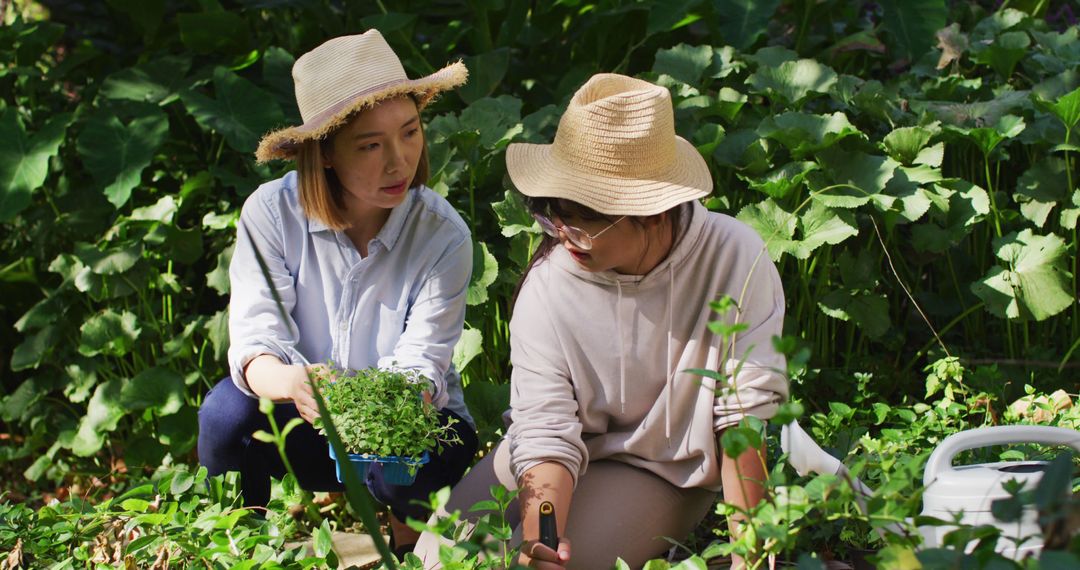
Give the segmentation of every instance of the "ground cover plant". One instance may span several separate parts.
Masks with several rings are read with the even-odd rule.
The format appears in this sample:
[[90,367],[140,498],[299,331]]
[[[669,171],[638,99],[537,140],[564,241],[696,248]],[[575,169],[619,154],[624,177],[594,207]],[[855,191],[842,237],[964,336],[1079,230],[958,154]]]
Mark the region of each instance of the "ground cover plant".
[[[768,239],[788,300],[785,345],[803,425],[878,490],[866,518],[837,482],[776,474],[777,503],[755,517],[765,548],[791,559],[810,552],[847,559],[856,548],[885,546],[874,525],[917,513],[920,464],[942,437],[965,428],[1022,421],[1076,427],[1075,413],[1055,391],[1075,399],[1080,362],[1078,132],[1080,101],[1078,5],[1071,1],[948,1],[732,0],[528,2],[524,0],[356,2],[329,0],[80,2],[0,2],[0,283],[4,372],[0,377],[0,480],[5,481],[0,552],[31,554],[29,535],[56,560],[68,559],[115,520],[146,514],[115,500],[167,469],[195,466],[196,411],[206,390],[226,374],[228,266],[239,206],[256,185],[283,173],[287,165],[255,166],[251,151],[263,131],[298,120],[288,73],[294,57],[328,37],[378,26],[415,76],[459,57],[471,68],[470,84],[425,111],[434,189],[446,195],[470,224],[476,242],[466,330],[454,354],[483,442],[496,439],[508,397],[507,325],[515,280],[541,234],[506,182],[502,150],[511,141],[549,142],[566,99],[592,72],[617,70],[670,87],[681,132],[706,157],[718,186],[706,205],[747,222]],[[177,512],[229,511],[236,497],[200,495],[203,483],[179,494]],[[322,533],[321,508],[306,508],[281,533]],[[236,521],[284,557],[270,528],[239,514]],[[213,550],[232,530],[214,527],[184,539]],[[276,509],[311,500],[283,483]],[[710,527],[695,535],[692,549],[702,554],[713,534]],[[147,563],[159,552],[137,544],[128,553]],[[55,511],[81,531],[58,532]],[[326,524],[348,525],[351,516],[334,511]],[[785,526],[796,531],[779,538],[765,531]],[[733,445],[763,427],[747,425]]]

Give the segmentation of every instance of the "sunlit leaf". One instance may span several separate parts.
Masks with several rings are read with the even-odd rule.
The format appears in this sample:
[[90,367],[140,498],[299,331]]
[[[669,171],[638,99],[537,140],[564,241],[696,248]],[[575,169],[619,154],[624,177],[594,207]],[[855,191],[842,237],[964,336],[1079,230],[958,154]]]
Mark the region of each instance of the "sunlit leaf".
[[827,93],[837,80],[837,74],[831,68],[811,59],[800,59],[802,60],[785,62],[776,67],[761,67],[746,81],[759,92],[778,95],[786,103],[794,105],[800,102],[812,93]]
[[685,44],[679,44],[671,49],[658,49],[652,71],[658,74],[666,74],[677,80],[692,86],[699,86],[706,71],[711,65],[713,60],[713,47],[706,45],[692,46]]
[[43,185],[48,175],[50,158],[56,155],[66,136],[66,131],[73,117],[70,113],[62,113],[50,118],[38,132],[28,135],[15,108],[6,108],[0,115],[0,222],[8,222],[30,205],[32,192]]
[[172,101],[185,81],[192,62],[190,56],[178,55],[170,55],[132,67],[122,69],[108,76],[104,81],[101,88],[101,95],[107,98],[117,100],[126,100],[156,104],[165,104]]
[[1026,229],[1017,234],[1013,233],[994,240],[995,254],[1006,266],[996,266],[982,279],[972,284],[972,289],[986,304],[987,309],[995,315],[1015,319],[1040,321],[1059,313],[1078,301],[1076,297],[1069,293],[1071,277],[1064,267],[1066,251],[1064,240],[1056,235],[1039,236]]
[[505,147],[515,136],[523,131],[520,116],[523,101],[508,95],[501,95],[496,98],[486,98],[475,101],[461,112],[460,124],[466,128],[479,133],[481,146],[486,149],[496,149]]
[[791,252],[796,258],[805,259],[815,250],[825,244],[836,245],[858,234],[858,229],[853,217],[850,212],[834,210],[815,200],[807,211],[800,216],[799,225],[801,240],[795,242],[791,248]]
[[169,415],[179,410],[184,403],[185,391],[185,385],[183,377],[173,370],[163,367],[153,367],[142,371],[129,381],[124,384],[121,395],[122,402],[128,410],[139,410],[147,408],[154,408],[162,415]]
[[539,232],[537,224],[522,200],[516,192],[506,190],[502,201],[492,203],[492,208],[498,219],[503,237],[512,237],[522,232],[531,232],[535,233]]
[[473,273],[467,291],[467,305],[479,305],[488,301],[488,287],[493,284],[498,276],[498,263],[495,257],[490,252],[486,244],[478,241],[474,243],[474,250]]
[[930,129],[919,127],[903,127],[894,130],[884,137],[882,143],[888,155],[896,161],[909,166],[914,163],[920,152],[928,143],[933,134]]
[[754,204],[747,205],[738,212],[737,219],[755,229],[764,241],[773,261],[777,261],[789,250],[798,222],[797,216],[784,210],[771,199]]
[[861,132],[851,124],[844,113],[838,112],[828,115],[816,115],[798,112],[788,112],[768,117],[760,123],[757,131],[760,136],[771,138],[780,142],[790,150],[794,158],[799,159],[810,153],[833,146],[839,141],[850,136],[863,136]]
[[988,45],[972,50],[972,56],[975,61],[990,66],[1004,79],[1010,78],[1017,63],[1027,55],[1030,44],[1030,38],[1026,32],[1014,31],[1004,33],[997,37]]
[[77,455],[85,457],[92,455],[100,449],[104,442],[103,434],[116,429],[118,422],[126,413],[121,400],[121,392],[122,382],[118,378],[98,385],[88,405],[85,416],[81,419],[78,430],[72,443],[72,451]]
[[1067,167],[1065,160],[1056,158],[1046,158],[1034,165],[1022,174],[1017,182],[1016,191],[1016,198],[1020,205],[1020,213],[1037,227],[1043,227],[1053,208],[1060,203],[1067,202],[1069,195],[1068,180],[1066,171]]
[[141,327],[138,326],[136,316],[127,310],[119,314],[111,309],[106,309],[87,320],[80,328],[81,336],[78,348],[79,352],[87,357],[102,354],[117,356],[121,356],[130,352],[141,333]]
[[460,371],[465,369],[469,362],[483,351],[483,336],[481,331],[477,329],[466,327],[463,331],[458,343],[454,346],[452,361],[455,368]]
[[859,206],[869,201],[872,195],[882,192],[893,177],[900,165],[890,157],[874,155],[858,152],[847,152],[834,147],[819,153],[820,161],[829,175],[829,190],[815,195],[815,201],[834,207],[851,208]]
[[781,167],[768,173],[762,177],[752,178],[747,176],[745,179],[751,188],[764,193],[776,199],[782,199],[803,185],[807,174],[820,168],[816,162],[810,161],[803,162],[787,162]]

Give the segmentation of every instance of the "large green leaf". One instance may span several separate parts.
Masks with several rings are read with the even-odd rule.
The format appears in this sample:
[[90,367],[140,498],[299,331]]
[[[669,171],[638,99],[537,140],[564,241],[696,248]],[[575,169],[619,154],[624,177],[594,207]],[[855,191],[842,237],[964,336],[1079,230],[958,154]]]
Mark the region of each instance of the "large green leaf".
[[218,132],[234,150],[245,153],[254,151],[262,135],[284,123],[284,114],[272,95],[222,66],[214,69],[213,83],[215,90],[215,98],[210,98],[198,92],[187,90],[181,92],[181,101],[203,129]]
[[460,113],[460,124],[464,127],[479,133],[479,139],[481,146],[485,149],[495,150],[503,148],[518,134],[523,131],[520,115],[522,104],[521,100],[508,95],[501,95],[496,98],[484,98],[476,101]]
[[133,117],[125,124],[117,115],[104,110],[89,118],[85,123],[77,141],[77,148],[87,169],[104,189],[104,194],[117,209],[127,203],[133,189],[140,183],[142,171],[151,163],[155,153],[164,141],[169,127],[168,117],[158,108],[148,105],[130,105]]
[[454,347],[452,360],[455,368],[460,371],[464,369],[472,360],[482,352],[483,336],[481,330],[466,327],[463,331],[458,343]]
[[932,130],[922,127],[903,127],[894,130],[884,137],[882,145],[891,158],[904,165],[909,166],[913,164],[922,150],[928,143],[933,134]]
[[790,250],[798,223],[798,216],[784,210],[770,198],[761,202],[743,207],[737,214],[736,218],[756,230],[765,243],[773,261],[777,261]]
[[808,174],[821,168],[816,162],[810,161],[803,162],[787,162],[783,166],[768,173],[761,177],[742,177],[752,189],[762,192],[775,199],[782,199],[796,190],[803,185]]
[[813,251],[825,244],[836,245],[858,234],[858,228],[853,216],[850,212],[834,210],[815,200],[809,210],[800,216],[799,223],[801,240],[794,243],[790,252],[799,259],[807,259]]
[[465,103],[470,105],[492,94],[502,82],[508,70],[510,61],[510,48],[502,47],[489,52],[466,57],[464,62],[469,71],[469,81],[456,91]]
[[1052,157],[1048,157],[1035,164],[1024,173],[1017,182],[1016,195],[1022,215],[1038,227],[1043,227],[1052,210],[1058,203],[1067,202],[1069,195],[1068,181],[1066,173],[1066,160]]
[[72,442],[72,451],[77,455],[85,457],[95,454],[104,444],[104,433],[115,430],[118,422],[126,413],[121,400],[121,391],[122,385],[120,379],[114,379],[98,385],[89,403],[86,415],[81,419],[77,433]]
[[87,320],[80,328],[81,336],[78,351],[85,356],[94,356],[100,354],[115,356],[123,356],[132,350],[141,332],[136,316],[127,310],[119,314],[111,309],[106,309]]
[[671,49],[658,49],[652,71],[658,74],[665,74],[679,81],[695,87],[699,86],[706,71],[711,66],[713,59],[713,48],[707,45],[695,46],[680,44]]
[[486,244],[478,241],[474,243],[474,250],[473,273],[467,291],[467,305],[480,305],[488,301],[488,289],[498,276],[498,263],[495,257],[490,253]]
[[858,207],[870,201],[871,197],[882,192],[893,177],[900,164],[887,156],[872,155],[860,152],[848,152],[835,147],[819,152],[820,162],[829,174],[828,186],[836,186],[815,195],[815,200],[832,207],[851,208]]
[[809,154],[832,146],[842,139],[852,136],[864,136],[857,128],[852,125],[844,113],[836,112],[830,115],[817,115],[798,112],[787,112],[777,115],[769,116],[761,122],[757,131],[760,136],[777,140],[790,150],[795,159],[799,159]]
[[713,11],[720,23],[719,30],[721,42],[744,50],[753,45],[759,36],[765,33],[767,27],[781,3],[780,0],[713,0]]
[[796,61],[787,61],[775,67],[760,67],[746,80],[756,91],[772,95],[778,95],[783,102],[795,106],[813,93],[827,93],[837,81],[838,75],[829,67],[811,59],[803,59]]
[[515,191],[506,190],[502,201],[492,203],[492,209],[495,213],[501,228],[501,232],[504,237],[512,237],[522,232],[538,232],[536,222],[522,200]]
[[976,62],[988,65],[996,71],[1003,79],[1008,80],[1012,75],[1017,63],[1028,55],[1028,49],[1030,45],[1030,38],[1026,32],[1017,31],[1003,33],[989,44],[978,49],[973,49],[973,58]]
[[223,249],[218,253],[215,268],[206,274],[206,284],[223,296],[228,294],[230,290],[229,267],[234,250],[236,244],[231,244]]
[[871,338],[878,338],[888,331],[891,325],[888,310],[888,301],[884,295],[850,290],[834,290],[823,297],[818,303],[819,308],[826,314],[834,318],[845,321],[852,321]]
[[1071,275],[1063,268],[1066,251],[1065,240],[1055,235],[1038,236],[1028,229],[1018,233],[1012,233],[994,240],[997,257],[1007,265],[993,267],[984,278],[972,284],[972,289],[986,304],[987,309],[993,314],[1011,319],[1042,321],[1059,313],[1077,302],[1075,295],[1069,293]]
[[71,113],[61,113],[48,120],[39,131],[28,137],[23,124],[15,108],[6,108],[0,115],[0,222],[10,221],[30,204],[32,193],[44,183],[48,174],[49,160],[56,155],[61,144],[65,139],[67,128],[72,119]]
[[947,24],[948,9],[945,0],[880,0],[880,4],[884,12],[882,24],[889,33],[898,56],[909,61],[915,61],[932,48],[935,43],[935,34]]
[[184,403],[185,391],[184,378],[178,373],[168,368],[160,367],[152,367],[141,372],[129,381],[124,384],[121,395],[121,399],[125,408],[129,410],[140,410],[153,407],[160,415],[168,415],[179,411]]
[[113,100],[127,100],[157,104],[166,104],[172,101],[184,83],[192,62],[189,56],[170,55],[132,67],[123,69],[107,77],[102,85],[101,95]]
[[838,244],[859,233],[853,217],[849,212],[836,211],[818,202],[813,202],[809,210],[798,215],[785,211],[770,199],[762,202],[744,207],[736,217],[756,230],[765,242],[772,259],[776,262],[786,253],[801,259],[807,259],[813,251],[825,244]]

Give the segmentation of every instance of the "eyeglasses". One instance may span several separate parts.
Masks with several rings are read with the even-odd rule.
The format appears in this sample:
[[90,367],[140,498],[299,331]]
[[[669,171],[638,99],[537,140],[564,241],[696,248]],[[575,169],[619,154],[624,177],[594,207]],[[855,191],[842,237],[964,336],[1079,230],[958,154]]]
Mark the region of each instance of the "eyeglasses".
[[585,250],[591,250],[593,245],[594,240],[623,220],[626,216],[621,217],[603,229],[593,235],[588,234],[587,232],[577,227],[568,225],[556,226],[552,220],[540,214],[532,214],[540,225],[544,233],[555,238],[560,238],[560,230],[571,243],[580,249]]

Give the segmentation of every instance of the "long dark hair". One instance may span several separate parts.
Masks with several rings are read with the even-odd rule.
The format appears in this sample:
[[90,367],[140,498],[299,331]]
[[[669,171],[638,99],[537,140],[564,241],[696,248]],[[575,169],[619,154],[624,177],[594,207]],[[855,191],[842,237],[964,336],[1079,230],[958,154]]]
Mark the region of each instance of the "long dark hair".
[[[611,224],[620,217],[604,214],[572,200],[544,197],[531,197],[518,193],[531,214],[564,219],[568,217],[572,217],[588,221],[605,221]],[[512,297],[512,306],[516,303],[516,299],[529,274],[534,267],[547,257],[559,242],[558,238],[543,234],[543,239],[531,257],[519,280]],[[650,216],[627,216],[626,220],[640,227],[645,227],[645,219],[666,215],[670,221],[671,243],[674,248],[682,225],[682,204],[673,207],[664,212]]]

